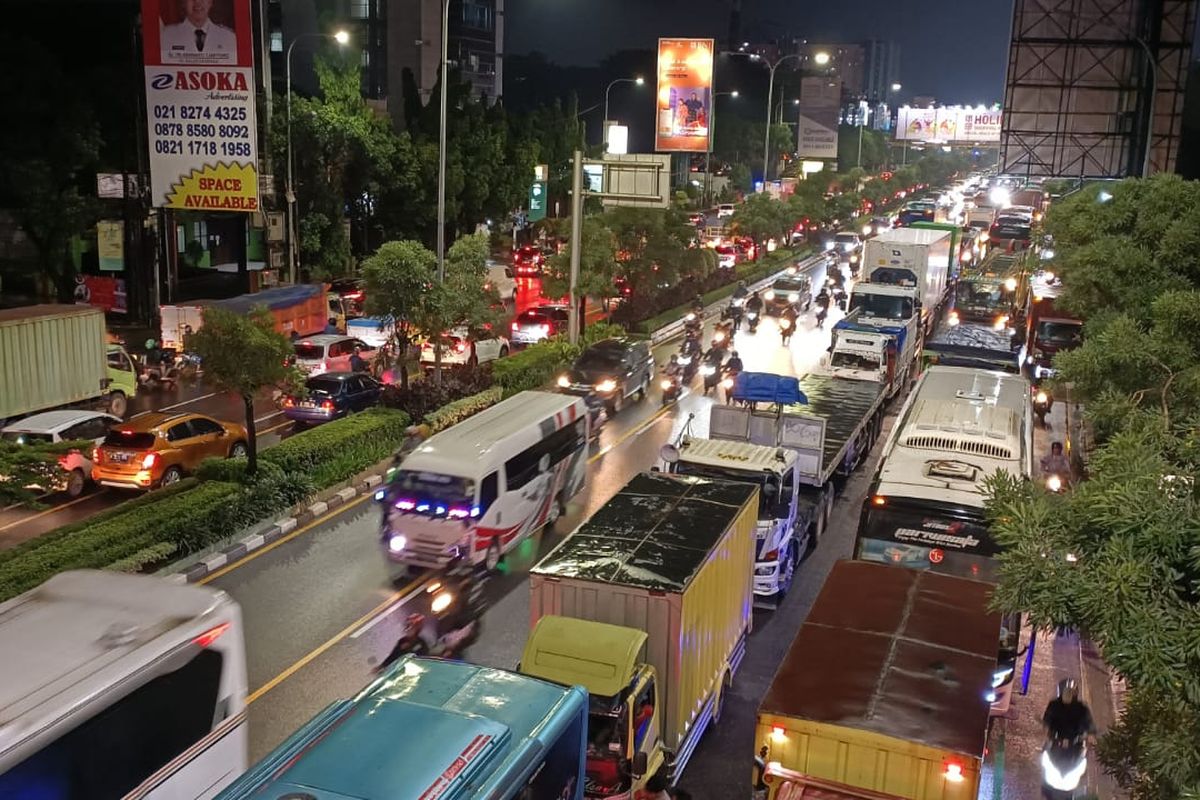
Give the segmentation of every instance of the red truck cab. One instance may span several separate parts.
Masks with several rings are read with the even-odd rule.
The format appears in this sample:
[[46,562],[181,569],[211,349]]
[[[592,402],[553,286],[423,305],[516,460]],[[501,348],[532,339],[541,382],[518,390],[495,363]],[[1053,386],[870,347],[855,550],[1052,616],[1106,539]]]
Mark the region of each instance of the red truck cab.
[[1059,306],[1057,302],[1061,289],[1061,285],[1036,280],[1032,283],[1026,312],[1026,336],[1024,362],[1035,381],[1053,375],[1052,360],[1057,353],[1074,349],[1082,343],[1083,321]]

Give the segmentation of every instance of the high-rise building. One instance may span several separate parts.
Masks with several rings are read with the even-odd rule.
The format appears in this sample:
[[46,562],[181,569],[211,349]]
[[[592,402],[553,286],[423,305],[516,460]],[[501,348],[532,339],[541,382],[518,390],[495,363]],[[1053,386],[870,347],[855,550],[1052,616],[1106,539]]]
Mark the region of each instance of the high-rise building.
[[867,99],[875,103],[886,102],[890,99],[892,85],[899,82],[899,47],[895,42],[874,39],[863,43],[864,57],[864,93]]

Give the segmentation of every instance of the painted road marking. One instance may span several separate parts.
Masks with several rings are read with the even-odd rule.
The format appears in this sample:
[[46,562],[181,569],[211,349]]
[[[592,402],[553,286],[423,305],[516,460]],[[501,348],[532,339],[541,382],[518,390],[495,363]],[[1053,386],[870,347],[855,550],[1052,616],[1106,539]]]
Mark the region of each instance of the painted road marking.
[[356,630],[350,635],[350,639],[357,639],[396,610],[402,607],[410,600],[425,591],[433,576],[431,576],[419,582],[411,591],[398,599],[392,604]]
[[103,489],[92,494],[88,494],[75,499],[17,520],[0,527],[0,532],[6,531],[16,526],[28,523],[43,517],[63,510],[86,500],[93,499],[107,493],[107,489]]
[[274,417],[282,415],[284,413],[281,409],[271,413],[255,419],[255,423],[257,424]]
[[198,402],[218,395],[218,392],[210,392],[210,393],[194,398],[160,408],[159,411],[168,411]]

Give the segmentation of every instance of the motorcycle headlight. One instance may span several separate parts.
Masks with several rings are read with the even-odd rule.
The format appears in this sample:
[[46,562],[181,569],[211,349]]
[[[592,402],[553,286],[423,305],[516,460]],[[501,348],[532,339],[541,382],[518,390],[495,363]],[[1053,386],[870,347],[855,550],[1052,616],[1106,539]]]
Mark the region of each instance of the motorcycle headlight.
[[793,292],[788,295],[789,302],[794,303],[799,302],[799,293]]
[[439,614],[448,609],[453,602],[454,596],[450,591],[441,591],[433,599],[431,603],[431,609],[434,614]]
[[714,374],[716,370],[713,366],[709,365],[705,365],[701,367],[700,371],[702,375],[707,376]]
[[682,366],[686,366],[691,364],[692,359],[688,356],[683,356],[678,359],[678,364]]
[[1044,404],[1048,401],[1048,397],[1045,391],[1041,391],[1039,390],[1036,394],[1035,398],[1035,402],[1039,404]]
[[722,387],[726,389],[730,389],[734,386],[734,382],[732,378],[725,378],[721,383]]
[[560,375],[557,380],[557,385],[562,388],[567,388],[571,385],[571,381],[567,375]]
[[399,534],[395,534],[389,537],[388,544],[389,550],[394,553],[402,552],[407,547],[407,540],[405,536]]
[[664,391],[668,390],[672,388],[672,381],[668,379],[661,380],[660,386]]
[[724,333],[718,331],[718,332],[714,333],[713,337],[713,341],[718,343],[724,341],[725,337]]
[[849,263],[853,264],[858,262],[859,258],[857,254],[851,255]]
[[603,393],[611,393],[616,389],[617,385],[615,381],[611,379],[604,379],[595,386],[596,391]]
[[1062,491],[1063,485],[1061,477],[1055,474],[1051,474],[1046,479],[1046,488],[1051,492],[1056,493]]

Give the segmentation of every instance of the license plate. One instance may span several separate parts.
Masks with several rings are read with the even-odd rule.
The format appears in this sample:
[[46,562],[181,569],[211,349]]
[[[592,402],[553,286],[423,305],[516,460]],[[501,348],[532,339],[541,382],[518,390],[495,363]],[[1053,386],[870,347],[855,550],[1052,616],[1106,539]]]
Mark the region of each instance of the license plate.
[[110,455],[112,461],[116,463],[126,463],[131,459],[131,454],[126,452],[117,452]]
[[316,404],[311,402],[300,402],[299,407],[307,409],[311,409],[316,408]]

